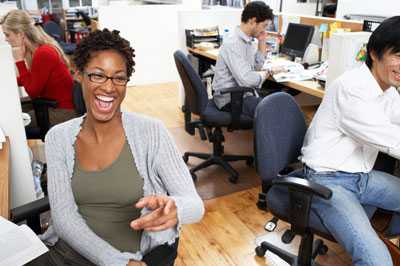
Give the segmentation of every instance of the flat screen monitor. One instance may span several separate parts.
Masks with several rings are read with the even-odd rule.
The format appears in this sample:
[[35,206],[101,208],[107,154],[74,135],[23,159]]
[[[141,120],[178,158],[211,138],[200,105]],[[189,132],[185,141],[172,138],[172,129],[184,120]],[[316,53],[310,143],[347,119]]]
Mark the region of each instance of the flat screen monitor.
[[314,31],[314,26],[300,24],[294,23],[289,23],[282,47],[281,49],[281,53],[288,55],[292,57],[303,57],[304,54],[307,47],[311,41]]

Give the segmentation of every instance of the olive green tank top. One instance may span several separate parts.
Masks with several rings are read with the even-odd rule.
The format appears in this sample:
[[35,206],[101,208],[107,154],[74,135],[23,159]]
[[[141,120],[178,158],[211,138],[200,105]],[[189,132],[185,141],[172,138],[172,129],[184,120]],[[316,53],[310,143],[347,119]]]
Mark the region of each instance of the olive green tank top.
[[87,171],[80,169],[79,162],[76,161],[72,178],[72,189],[79,212],[85,220],[90,229],[100,237],[122,252],[137,252],[140,248],[141,231],[133,230],[130,226],[130,222],[140,216],[140,209],[136,209],[134,206],[139,199],[143,197],[143,179],[139,174],[134,161],[127,141],[118,157],[110,166],[103,170],[99,171]]

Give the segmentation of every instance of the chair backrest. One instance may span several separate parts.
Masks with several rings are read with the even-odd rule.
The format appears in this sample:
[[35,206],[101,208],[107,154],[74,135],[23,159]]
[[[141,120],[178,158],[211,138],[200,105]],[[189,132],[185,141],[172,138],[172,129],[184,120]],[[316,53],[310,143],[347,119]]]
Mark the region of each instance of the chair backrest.
[[185,108],[192,113],[199,115],[201,116],[207,105],[208,101],[207,91],[199,76],[193,68],[190,62],[187,58],[183,52],[178,50],[174,54],[175,63],[179,74],[182,81],[185,93]]
[[43,26],[44,31],[49,35],[55,39],[57,41],[63,41],[63,32],[61,28],[58,24],[53,21],[47,21]]
[[255,134],[255,149],[257,170],[263,181],[269,181],[276,177],[281,171],[291,163],[295,162],[300,154],[305,133],[307,128],[303,114],[299,107],[292,96],[283,92],[277,92],[264,98],[257,107],[255,115],[255,122],[254,126]]
[[87,112],[83,96],[82,88],[80,83],[78,81],[74,80],[73,85],[73,92],[72,90],[73,96],[73,101],[74,109],[76,113],[77,116],[81,116]]

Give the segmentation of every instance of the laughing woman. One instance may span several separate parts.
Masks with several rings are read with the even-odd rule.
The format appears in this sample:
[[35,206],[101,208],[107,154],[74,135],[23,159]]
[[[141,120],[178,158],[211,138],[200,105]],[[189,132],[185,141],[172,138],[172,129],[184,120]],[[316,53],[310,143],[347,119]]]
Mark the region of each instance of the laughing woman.
[[126,85],[134,69],[134,51],[127,40],[120,37],[118,32],[105,29],[92,33],[78,44],[74,57],[87,109],[87,115],[56,126],[51,129],[46,137],[46,153],[48,168],[48,188],[53,225],[45,234],[43,238],[54,243],[49,252],[36,260],[37,265],[173,265],[176,255],[180,225],[199,221],[204,213],[203,204],[196,191],[190,175],[172,139],[166,129],[159,121],[136,114],[121,112],[121,105],[126,93]]

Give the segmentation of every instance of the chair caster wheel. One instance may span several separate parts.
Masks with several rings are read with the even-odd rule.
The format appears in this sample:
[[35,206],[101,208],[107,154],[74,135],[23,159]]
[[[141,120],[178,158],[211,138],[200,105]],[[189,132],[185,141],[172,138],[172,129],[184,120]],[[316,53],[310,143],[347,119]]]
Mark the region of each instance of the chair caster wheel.
[[197,181],[197,177],[195,173],[191,172],[190,173],[192,177],[192,179],[194,182]]
[[229,177],[229,181],[234,184],[236,184],[238,179],[238,176],[237,175],[233,175]]
[[185,155],[182,156],[184,157],[182,157],[184,162],[187,163],[189,159],[189,156]]
[[285,231],[281,238],[282,242],[286,244],[287,244],[291,243],[295,236],[295,233],[289,229]]
[[248,159],[246,159],[246,165],[248,166],[252,166],[254,162],[254,160],[252,157]]
[[318,250],[318,255],[326,255],[328,251],[328,247],[327,246],[323,244]]
[[258,257],[264,257],[266,252],[266,249],[264,248],[260,245],[261,246],[257,246],[255,249],[255,252]]

